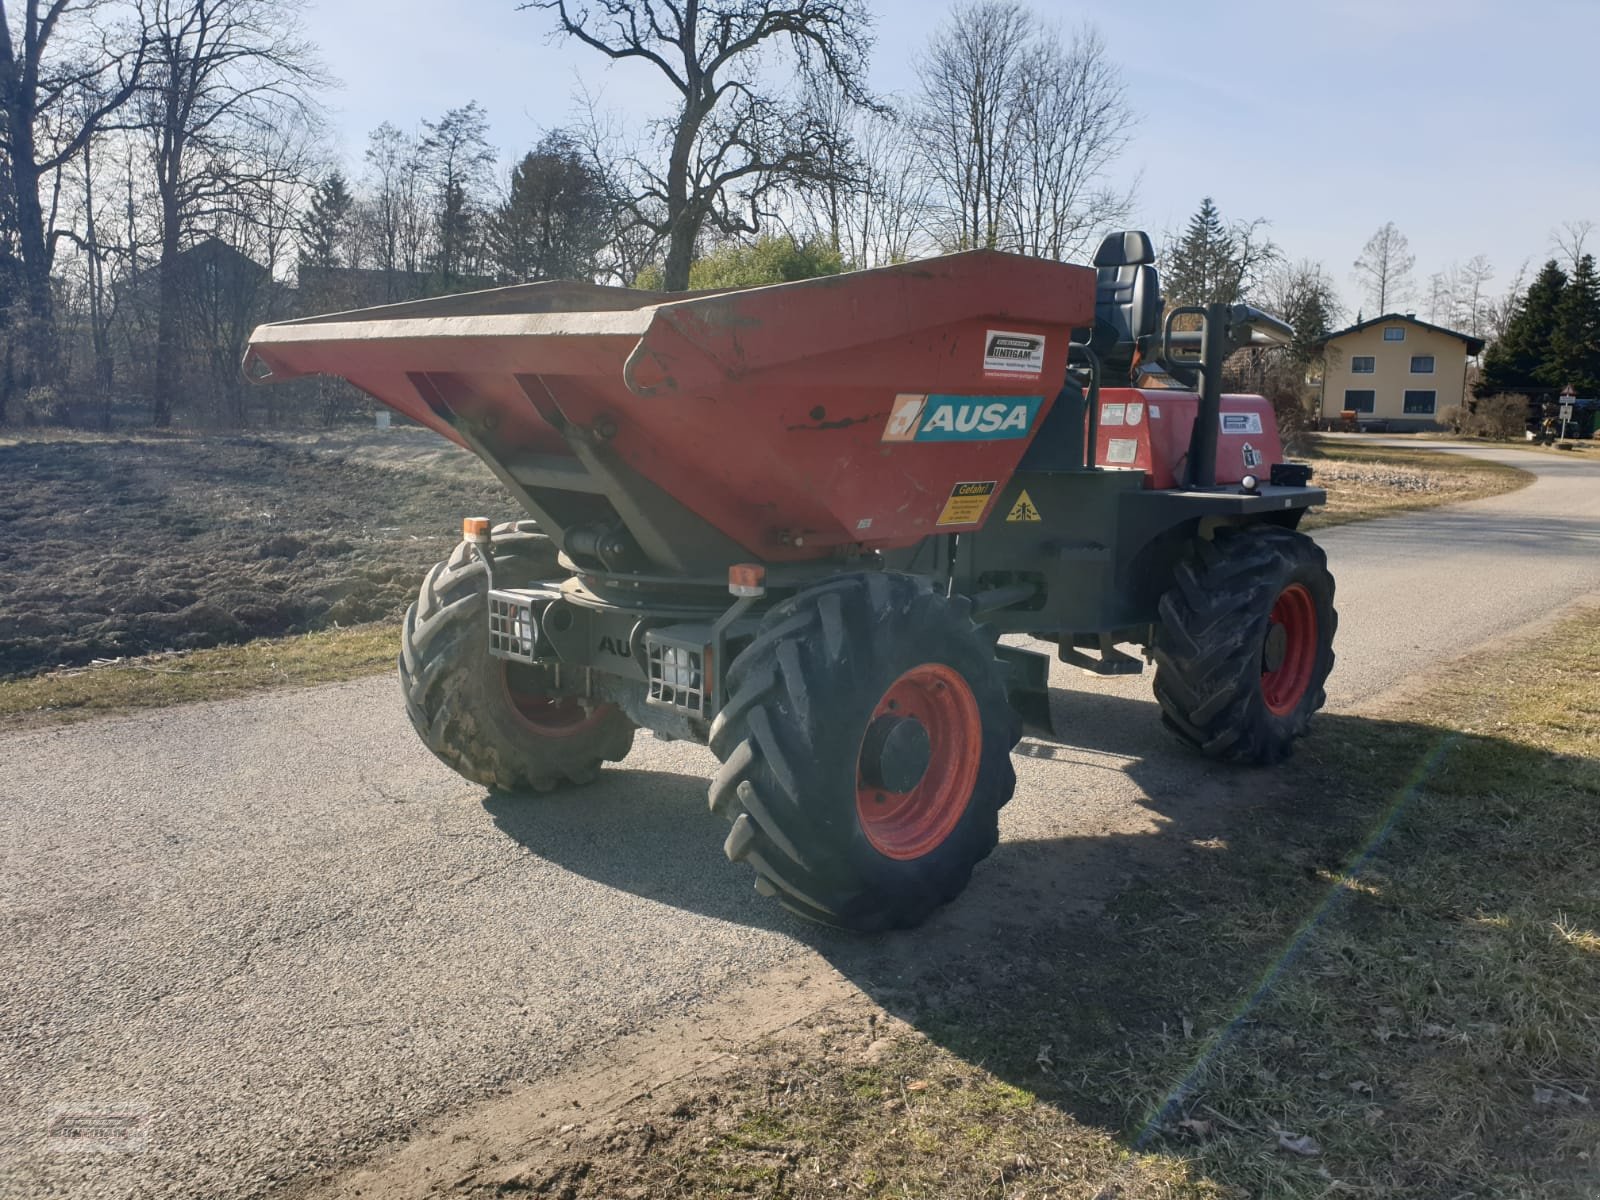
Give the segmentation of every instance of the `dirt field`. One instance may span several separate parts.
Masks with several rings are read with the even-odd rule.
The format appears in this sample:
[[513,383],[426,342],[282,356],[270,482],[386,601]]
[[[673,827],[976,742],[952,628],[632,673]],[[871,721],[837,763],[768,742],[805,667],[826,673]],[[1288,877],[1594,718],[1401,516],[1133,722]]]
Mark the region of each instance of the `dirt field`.
[[[399,428],[304,435],[127,437],[60,436],[0,440],[0,479],[7,481],[0,513],[0,680],[151,652],[186,650],[399,617],[429,565],[448,554],[461,515],[512,516],[512,502],[477,459],[423,429]],[[1520,486],[1532,477],[1508,467],[1415,451],[1325,442],[1313,462],[1331,503],[1308,519],[1307,529],[1486,495]]]
[[388,617],[403,613],[427,567],[448,553],[462,515],[511,516],[511,501],[477,460],[424,430],[395,428],[320,435],[31,440],[0,444],[0,478],[5,481],[0,511],[0,678],[159,650],[209,646]]

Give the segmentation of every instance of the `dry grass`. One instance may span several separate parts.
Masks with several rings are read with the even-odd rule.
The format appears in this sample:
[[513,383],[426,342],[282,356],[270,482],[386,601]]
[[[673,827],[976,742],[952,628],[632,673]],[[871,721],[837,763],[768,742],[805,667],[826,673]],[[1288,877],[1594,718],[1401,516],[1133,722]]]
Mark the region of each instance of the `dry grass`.
[[1567,456],[1575,454],[1600,454],[1600,439],[1570,439],[1554,444],[1549,444],[1517,440],[1484,438],[1429,431],[1430,432],[1390,434],[1382,436],[1422,442],[1456,442],[1489,448],[1560,454]]
[[1600,1194],[1600,852],[1593,834],[1600,775],[1600,610],[1525,646],[1451,670],[1429,691],[1428,716],[1330,717],[1295,765],[1251,786],[1262,794],[1224,836],[1198,841],[1170,869],[1140,872],[1100,917],[1073,919],[1023,912],[982,942],[938,943],[863,985],[872,998],[840,1006],[755,1048],[731,1073],[640,1104],[606,1134],[569,1144],[522,1176],[544,1193],[586,1198],[684,1196],[1087,1198],[1133,1200],[1360,1195],[1425,1200],[1467,1196],[1578,1200]]
[[1314,466],[1314,483],[1328,490],[1329,503],[1311,513],[1301,527],[1310,530],[1505,493],[1530,484],[1535,476],[1519,468],[1431,451],[1367,445],[1339,440],[1319,439],[1302,459]]
[[391,669],[398,653],[398,625],[390,621],[199,650],[137,657],[0,682],[0,731],[79,721],[93,717],[200,700],[218,699],[268,689],[310,685],[347,679]]

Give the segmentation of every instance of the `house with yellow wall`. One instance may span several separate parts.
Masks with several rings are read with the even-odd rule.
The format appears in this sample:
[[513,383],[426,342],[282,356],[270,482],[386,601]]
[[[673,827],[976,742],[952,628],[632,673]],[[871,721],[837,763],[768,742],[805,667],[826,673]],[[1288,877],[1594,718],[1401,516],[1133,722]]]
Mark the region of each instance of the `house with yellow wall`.
[[1392,430],[1437,429],[1446,410],[1464,403],[1468,359],[1482,352],[1485,340],[1418,320],[1414,314],[1390,313],[1327,335],[1318,343],[1324,353],[1319,414],[1326,425],[1338,426],[1343,413],[1354,412],[1360,426],[1383,425]]

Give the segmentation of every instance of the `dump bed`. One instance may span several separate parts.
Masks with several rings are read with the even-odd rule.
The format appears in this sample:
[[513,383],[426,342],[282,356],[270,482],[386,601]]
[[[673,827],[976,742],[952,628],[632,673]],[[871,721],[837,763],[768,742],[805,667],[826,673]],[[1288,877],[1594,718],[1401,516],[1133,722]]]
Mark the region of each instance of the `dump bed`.
[[[649,496],[684,507],[753,557],[775,561],[816,557],[850,545],[884,549],[908,545],[931,532],[974,528],[982,523],[1062,386],[1070,331],[1094,319],[1094,270],[985,250],[822,279],[718,293],[665,294],[570,283],[533,284],[266,325],[254,332],[247,367],[279,379],[314,374],[339,375],[392,408],[475,450],[493,465],[535,515],[555,528],[613,517],[631,529],[651,522]],[[650,557],[677,565],[698,555],[656,551]],[[657,530],[642,545],[683,536]]]

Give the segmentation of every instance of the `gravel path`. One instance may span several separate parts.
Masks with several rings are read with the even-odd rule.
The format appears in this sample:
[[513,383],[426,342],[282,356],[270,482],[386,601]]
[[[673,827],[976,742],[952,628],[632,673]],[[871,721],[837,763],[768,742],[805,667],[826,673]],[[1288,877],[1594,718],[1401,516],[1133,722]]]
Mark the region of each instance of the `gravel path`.
[[[843,968],[918,951],[919,941],[1006,905],[1008,880],[1039,865],[1093,873],[1113,838],[1158,834],[1197,792],[1238,789],[1249,776],[1195,761],[1161,734],[1145,679],[1097,681],[1058,667],[1056,705],[1064,745],[1026,745],[1001,847],[960,903],[922,933],[861,942],[803,927],[757,896],[719,851],[724,831],[703,802],[711,758],[703,749],[641,737],[626,767],[571,795],[521,804],[489,799],[438,765],[414,739],[389,678],[158,712],[0,740],[0,1196],[243,1197],[347,1163],[409,1135],[421,1121],[573,1063],[620,1035],[684,1013],[771,965],[813,955]],[[1477,449],[1537,473],[1533,487],[1485,501],[1330,530],[1321,535],[1339,579],[1339,664],[1330,688],[1333,706],[1350,712],[1380,691],[1600,588],[1600,463]]]

